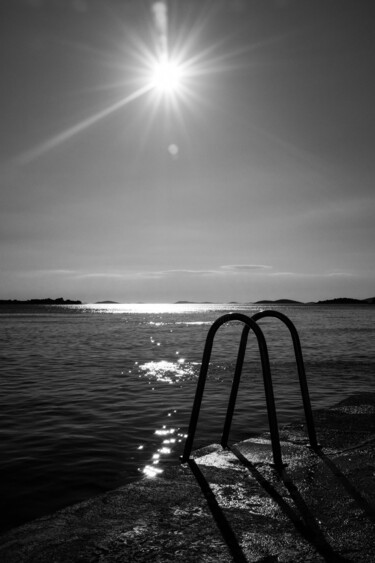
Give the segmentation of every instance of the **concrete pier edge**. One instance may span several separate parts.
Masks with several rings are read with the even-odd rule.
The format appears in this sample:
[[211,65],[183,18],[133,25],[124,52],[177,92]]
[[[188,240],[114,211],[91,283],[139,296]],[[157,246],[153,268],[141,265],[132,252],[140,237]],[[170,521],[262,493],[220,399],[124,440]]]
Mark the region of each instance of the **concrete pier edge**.
[[268,433],[246,440],[225,451],[215,443],[194,453],[192,462],[167,468],[160,477],[138,481],[8,531],[0,536],[0,561],[5,563],[48,562],[182,562],[277,561],[281,562],[330,561],[375,562],[375,393],[353,395],[333,407],[314,412],[314,419],[321,450],[315,451],[308,447],[304,421],[288,425],[279,430],[285,470],[278,472],[271,466],[272,455]]

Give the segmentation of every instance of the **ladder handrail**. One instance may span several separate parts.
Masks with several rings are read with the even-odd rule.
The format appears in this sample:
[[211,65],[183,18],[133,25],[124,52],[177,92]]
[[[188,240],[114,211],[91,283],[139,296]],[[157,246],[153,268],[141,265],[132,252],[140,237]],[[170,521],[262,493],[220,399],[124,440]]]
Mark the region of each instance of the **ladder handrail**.
[[[276,467],[281,469],[283,465],[282,461],[278,427],[268,351],[266,341],[263,333],[256,321],[246,315],[239,313],[229,313],[222,316],[212,324],[207,335],[198,382],[189,425],[188,434],[183,454],[180,461],[185,462],[189,460],[193,444],[205,385],[207,376],[214,338],[217,331],[223,324],[234,321],[239,321],[245,324],[247,331],[243,350],[240,348],[237,360],[236,372],[237,390],[242,369],[243,359],[246,347],[247,336],[249,331],[253,330],[257,339],[261,360],[267,407],[274,463]],[[233,410],[237,392],[231,394],[230,404]],[[241,360],[240,353],[243,353]]]
[[243,365],[247,344],[248,336],[250,329],[247,324],[245,325],[242,332],[241,337],[233,379],[232,384],[231,392],[228,404],[227,411],[221,441],[221,447],[226,448],[228,444],[229,435],[236,402]]
[[[308,387],[301,346],[300,339],[296,328],[292,321],[285,315],[279,311],[269,310],[265,310],[254,314],[251,318],[256,322],[261,319],[267,317],[275,317],[282,321],[288,328],[292,338],[298,374],[301,392],[305,415],[306,423],[310,444],[312,448],[317,449],[319,446],[317,440],[311,405]],[[243,330],[243,334],[246,330],[246,325]]]

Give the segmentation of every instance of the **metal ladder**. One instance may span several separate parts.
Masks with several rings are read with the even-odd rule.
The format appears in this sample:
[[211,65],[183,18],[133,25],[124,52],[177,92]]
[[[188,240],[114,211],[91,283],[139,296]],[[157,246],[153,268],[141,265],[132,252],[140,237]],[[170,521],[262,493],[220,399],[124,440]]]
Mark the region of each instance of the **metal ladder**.
[[257,313],[251,317],[240,313],[231,313],[223,315],[212,324],[207,335],[198,382],[189,425],[188,433],[181,461],[183,463],[189,460],[193,445],[202,400],[215,336],[219,328],[226,323],[239,321],[244,324],[241,337],[229,401],[221,441],[222,448],[226,448],[228,441],[244,360],[249,332],[252,330],[257,338],[261,361],[272,448],[274,465],[277,470],[281,470],[284,466],[282,459],[278,426],[269,358],[267,346],[263,332],[257,322],[261,319],[267,317],[275,317],[282,321],[288,328],[292,338],[306,422],[310,445],[314,450],[319,447],[317,441],[304,365],[300,341],[297,330],[291,320],[285,315],[277,311],[268,310]]

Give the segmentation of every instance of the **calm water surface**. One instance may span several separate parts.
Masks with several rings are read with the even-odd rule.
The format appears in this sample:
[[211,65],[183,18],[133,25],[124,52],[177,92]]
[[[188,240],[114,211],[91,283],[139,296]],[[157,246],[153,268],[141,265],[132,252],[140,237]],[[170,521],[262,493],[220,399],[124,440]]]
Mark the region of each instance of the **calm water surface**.
[[[149,478],[162,471],[166,463],[175,463],[182,450],[190,415],[206,334],[213,321],[229,311],[253,315],[261,307],[250,305],[190,305],[173,305],[1,306],[0,311],[0,481],[2,504],[0,509],[1,529],[5,529],[136,479]],[[375,306],[293,306],[276,308],[292,318],[300,335],[313,408],[327,406],[360,391],[374,391],[375,343]],[[207,387],[196,437],[195,447],[219,441],[242,326],[236,323],[221,327],[215,342]],[[301,402],[289,331],[275,318],[260,321],[268,343],[280,425],[302,416]],[[233,441],[267,429],[267,419],[257,346],[254,336],[250,336],[246,360],[231,436]]]

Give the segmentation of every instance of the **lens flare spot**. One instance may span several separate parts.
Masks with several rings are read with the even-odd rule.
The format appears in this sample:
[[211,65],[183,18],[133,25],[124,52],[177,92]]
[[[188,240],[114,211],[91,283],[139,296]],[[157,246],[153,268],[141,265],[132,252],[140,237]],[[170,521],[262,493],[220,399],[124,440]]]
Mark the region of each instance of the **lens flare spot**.
[[173,143],[168,146],[168,151],[170,155],[174,158],[178,158],[179,148],[176,144]]

